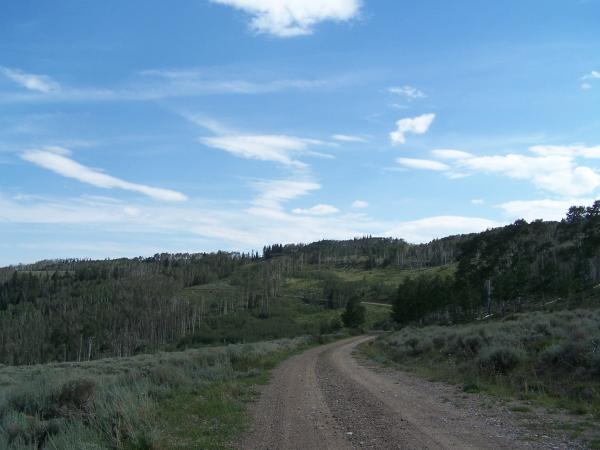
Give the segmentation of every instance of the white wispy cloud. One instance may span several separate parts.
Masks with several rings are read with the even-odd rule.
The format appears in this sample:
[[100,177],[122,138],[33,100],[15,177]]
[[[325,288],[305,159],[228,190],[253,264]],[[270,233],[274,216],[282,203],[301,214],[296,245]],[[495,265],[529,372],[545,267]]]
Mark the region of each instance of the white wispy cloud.
[[224,136],[205,137],[199,138],[203,144],[216,149],[222,150],[242,158],[276,162],[289,167],[303,168],[308,166],[303,162],[293,158],[297,155],[308,154],[312,156],[324,156],[324,154],[316,152],[312,152],[310,148],[314,141],[287,135],[222,135]]
[[450,177],[462,177],[474,173],[496,173],[510,178],[530,181],[533,185],[542,190],[569,197],[575,197],[593,193],[600,185],[600,174],[592,168],[580,164],[578,159],[600,159],[600,146],[590,147],[578,144],[569,146],[547,145],[530,146],[530,154],[513,153],[501,155],[490,155],[480,156],[458,150],[433,150],[432,154],[445,162],[430,160],[412,160],[408,158],[399,158],[398,162],[407,167],[443,171]]
[[593,169],[583,166],[577,166],[572,157],[562,156],[530,156],[518,154],[472,157],[459,161],[459,167],[473,171],[487,173],[498,173],[513,179],[529,180],[538,188],[561,195],[570,196],[575,196],[587,194],[595,190],[600,184],[600,176]]
[[217,95],[256,95],[287,91],[306,91],[337,88],[354,84],[360,78],[354,73],[343,73],[328,78],[314,79],[286,78],[268,79],[261,73],[248,74],[245,70],[238,74],[221,68],[193,69],[147,70],[139,72],[131,79],[116,86],[105,87],[101,86],[72,86],[62,85],[42,75],[29,75],[15,70],[0,67],[0,76],[5,76],[27,88],[29,92],[0,92],[0,103],[52,102],[74,102],[97,101],[105,102],[118,101],[152,101],[173,98],[184,98]]
[[323,216],[339,213],[341,211],[333,205],[323,204],[318,204],[310,208],[305,209],[301,208],[294,208],[292,211],[293,214],[300,215]]
[[558,221],[565,217],[566,213],[571,206],[582,205],[590,205],[594,200],[590,198],[570,198],[568,199],[555,200],[553,199],[529,200],[518,200],[501,203],[497,206],[503,210],[506,216],[512,219],[517,219],[521,218],[530,221],[538,219]]
[[172,69],[168,70],[147,70],[140,72],[143,80],[138,80],[136,87],[128,89],[131,96],[157,98],[195,95],[218,94],[230,93],[235,94],[258,94],[283,91],[284,90],[309,90],[333,86],[344,82],[343,77],[327,79],[279,79],[262,81],[250,80],[230,74],[225,75],[219,71],[204,69]]
[[432,160],[409,158],[397,158],[396,161],[403,166],[408,168],[429,170],[438,171],[446,171],[450,170],[450,166],[438,161]]
[[325,21],[347,21],[357,17],[360,11],[361,5],[361,0],[329,0],[325,1],[315,0],[210,0],[211,2],[230,6],[252,15],[251,28],[256,32],[269,34],[279,37],[290,37],[311,34],[316,24]]
[[284,179],[280,180],[266,180],[252,181],[251,186],[260,194],[252,201],[255,206],[277,209],[281,209],[281,203],[289,201],[306,195],[313,191],[321,189],[321,185],[309,179]]
[[136,183],[132,183],[106,174],[96,169],[87,167],[67,157],[70,153],[68,150],[55,147],[40,149],[26,151],[20,156],[25,160],[46,169],[65,177],[75,179],[83,183],[89,184],[100,188],[109,189],[114,188],[137,192],[159,200],[172,201],[182,201],[186,200],[186,196],[179,192],[167,189],[158,188]]
[[[241,250],[258,249],[267,244],[293,242],[306,243],[325,238],[338,239],[348,239],[369,234],[383,236],[396,236],[417,243],[448,235],[480,231],[500,224],[493,221],[475,217],[445,216],[425,218],[417,220],[390,222],[378,222],[362,214],[301,215],[276,210],[268,203],[263,207],[256,205],[256,199],[252,200],[248,208],[241,205],[228,208],[225,204],[195,200],[179,204],[131,203],[116,199],[82,198],[55,199],[51,198],[11,197],[4,195],[0,192],[0,223],[25,224],[44,224],[52,229],[87,230],[93,229],[93,236],[87,241],[69,240],[70,245],[81,245],[81,251],[70,255],[107,257],[121,255],[103,248],[100,254],[84,251],[91,241],[95,243],[109,240],[118,235],[120,240],[124,238],[131,247],[135,246],[136,242],[153,242],[153,236],[160,236],[159,242],[163,243],[178,239],[176,248],[189,249],[199,239],[203,239],[202,248]],[[316,186],[292,186],[280,180],[288,195],[282,196],[265,195],[275,202],[290,201],[314,190]],[[274,193],[276,185],[264,180],[259,196],[268,191]],[[165,251],[173,250],[169,243],[161,249]],[[146,237],[144,241],[135,240],[142,234]],[[63,255],[54,251],[53,256]]]
[[392,103],[388,105],[391,108],[399,110],[404,110],[409,109],[409,106],[407,105],[402,104],[398,103]]
[[426,114],[412,118],[405,118],[397,121],[396,124],[397,129],[389,134],[392,144],[404,144],[406,141],[405,136],[407,133],[418,134],[426,134],[435,118],[435,114],[431,113],[430,114]]
[[485,203],[486,202],[482,199],[472,199],[471,202],[472,204],[477,205],[481,205]]
[[302,169],[307,168],[307,164],[297,159],[298,156],[308,156],[322,158],[334,158],[333,155],[313,150],[314,147],[334,147],[338,145],[316,139],[274,134],[251,134],[239,132],[212,118],[199,114],[187,114],[182,115],[193,123],[216,134],[216,136],[206,136],[199,138],[200,142],[209,147],[224,151],[241,158],[275,162],[291,168]]
[[333,140],[344,142],[354,142],[365,143],[369,141],[363,137],[359,136],[342,134],[335,134],[331,136]]
[[367,208],[369,205],[369,203],[363,200],[356,200],[352,203],[352,207],[355,208],[361,209],[363,208]]
[[393,94],[400,95],[409,99],[415,99],[424,98],[427,96],[422,91],[414,87],[407,85],[400,87],[389,87],[387,90],[388,92]]
[[538,145],[530,147],[530,151],[541,156],[556,156],[577,157],[581,157],[587,159],[600,159],[600,145],[591,147],[579,144],[577,145]]
[[16,69],[0,66],[0,74],[10,80],[26,89],[43,93],[48,93],[60,90],[60,85],[49,77],[44,75],[32,74]]
[[458,160],[468,158],[472,156],[470,153],[458,150],[450,149],[438,149],[431,152],[434,156],[440,159],[449,160]]

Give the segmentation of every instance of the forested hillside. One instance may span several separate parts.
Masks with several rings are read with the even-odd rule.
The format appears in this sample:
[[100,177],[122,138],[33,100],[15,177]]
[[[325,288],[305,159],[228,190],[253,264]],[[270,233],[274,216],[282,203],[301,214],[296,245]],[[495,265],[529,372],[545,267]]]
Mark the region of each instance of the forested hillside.
[[578,206],[570,208],[565,218],[559,222],[534,221],[530,223],[520,219],[513,224],[474,235],[459,244],[457,270],[453,276],[432,279],[420,276],[407,279],[400,285],[394,304],[394,319],[400,323],[426,319],[451,322],[459,320],[466,321],[496,312],[518,311],[529,305],[561,302],[563,307],[576,306],[597,297],[597,286],[600,281],[600,200],[589,207]]
[[[264,255],[219,252],[212,254],[158,254],[153,257],[97,261],[85,260],[54,260],[0,269],[0,364],[28,364],[55,361],[80,361],[109,356],[126,356],[155,350],[170,345],[180,346],[195,342],[210,343],[220,337],[227,341],[246,340],[240,333],[230,333],[225,337],[214,328],[225,326],[243,329],[249,322],[277,315],[273,308],[281,303],[282,296],[280,290],[283,280],[294,275],[317,282],[318,294],[312,297],[303,290],[292,290],[291,297],[332,309],[343,307],[357,284],[336,275],[335,269],[357,267],[361,270],[392,265],[397,270],[409,267],[429,267],[453,260],[457,242],[465,238],[457,237],[416,246],[395,239],[363,238],[350,241],[324,241],[308,245],[273,246],[264,249]],[[301,331],[290,328],[289,333],[275,331],[266,337],[278,337]],[[388,285],[384,298],[388,302],[396,287]],[[235,320],[218,318],[243,314]],[[373,283],[373,292],[380,289]]]
[[[477,234],[450,237],[417,246],[399,239],[366,237],[345,241],[321,241],[305,245],[272,245],[263,249],[263,255],[218,252],[210,254],[161,254],[154,257],[97,261],[83,260],[55,260],[0,269],[0,364],[28,364],[53,361],[80,361],[109,356],[126,356],[170,347],[179,348],[198,343],[237,342],[249,339],[287,337],[314,329],[294,324],[289,315],[297,314],[293,302],[328,310],[343,308],[350,299],[394,304],[393,319],[401,324],[417,321],[466,321],[498,311],[517,311],[528,305],[546,302],[580,302],[595,292],[593,288],[600,280],[600,201],[589,207],[572,207],[562,222],[518,221],[511,225]],[[331,324],[316,324],[317,328],[330,332]],[[229,327],[233,332],[222,333],[222,327]]]
[[[157,255],[152,258],[127,259],[100,261],[51,261],[1,270],[5,280],[0,286],[0,362],[11,364],[23,364],[61,360],[86,360],[104,356],[127,356],[138,352],[154,350],[196,331],[208,315],[219,315],[238,308],[266,308],[270,299],[277,294],[280,267],[273,262],[257,264],[252,256],[224,253],[191,255]],[[197,285],[209,285],[225,278],[229,281],[228,289],[212,289],[205,295],[185,296],[185,288]]]

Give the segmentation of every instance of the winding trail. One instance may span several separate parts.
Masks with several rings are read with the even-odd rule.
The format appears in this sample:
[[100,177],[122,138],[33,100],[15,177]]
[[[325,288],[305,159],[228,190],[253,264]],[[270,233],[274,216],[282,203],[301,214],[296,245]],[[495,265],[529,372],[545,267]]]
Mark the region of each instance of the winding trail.
[[361,335],[312,349],[289,359],[274,371],[272,380],[253,409],[254,425],[245,440],[238,445],[240,449],[280,450],[345,449],[361,448],[378,449],[492,449],[496,450],[513,449],[572,448],[561,443],[538,439],[527,440],[530,436],[501,415],[497,417],[471,407],[462,407],[444,397],[450,387],[421,380],[411,375],[396,371],[376,371],[357,362],[352,353],[356,346],[373,338]]

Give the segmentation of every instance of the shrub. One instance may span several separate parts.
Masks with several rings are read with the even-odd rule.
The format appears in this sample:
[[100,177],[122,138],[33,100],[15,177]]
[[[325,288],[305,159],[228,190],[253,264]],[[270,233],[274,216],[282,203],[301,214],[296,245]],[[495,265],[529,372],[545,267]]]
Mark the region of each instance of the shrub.
[[189,384],[189,380],[184,371],[184,369],[169,364],[165,364],[151,369],[149,376],[152,382],[158,385],[181,386]]
[[487,348],[482,351],[478,360],[480,369],[483,372],[495,374],[506,374],[512,370],[521,362],[525,359],[525,354],[521,349],[513,347],[495,346]]
[[551,346],[544,350],[540,356],[540,360],[542,364],[538,366],[542,371],[549,368],[568,370],[570,371],[574,369],[589,366],[590,358],[591,354],[589,346],[584,342],[572,341],[568,341],[561,344],[556,344]]
[[446,339],[444,335],[437,335],[433,337],[432,342],[435,348],[438,350],[442,349],[446,343]]
[[90,402],[92,399],[96,390],[96,385],[93,381],[82,379],[72,380],[63,385],[58,395],[58,401],[61,406],[85,412],[89,411]]
[[136,442],[144,439],[150,433],[149,424],[145,419],[153,407],[153,403],[148,394],[148,384],[142,381],[131,383],[115,383],[106,387],[97,395],[93,402],[91,418],[92,428],[102,435],[105,441],[118,448],[125,442]]
[[[92,430],[86,427],[80,422],[73,421],[65,424],[59,432],[54,435],[48,437],[47,448],[50,450],[103,450],[108,448],[99,444],[102,438]],[[1,446],[1,440],[0,439],[0,448],[5,448]]]
[[336,332],[340,330],[343,326],[342,322],[341,322],[340,318],[336,317],[335,316],[332,320],[331,318],[330,327],[331,331]]

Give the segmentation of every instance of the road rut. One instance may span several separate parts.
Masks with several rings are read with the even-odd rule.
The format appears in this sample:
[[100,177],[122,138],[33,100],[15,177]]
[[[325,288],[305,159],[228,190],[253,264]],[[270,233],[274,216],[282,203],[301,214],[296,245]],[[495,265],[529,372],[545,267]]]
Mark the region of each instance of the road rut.
[[534,439],[513,423],[507,423],[506,416],[490,417],[489,412],[482,414],[471,408],[462,408],[443,399],[438,385],[397,371],[379,372],[358,363],[352,354],[356,346],[374,337],[362,336],[347,339],[313,349],[289,359],[274,371],[272,380],[253,409],[254,427],[237,448],[266,450],[375,449],[514,449],[571,448],[563,443],[546,440]]

